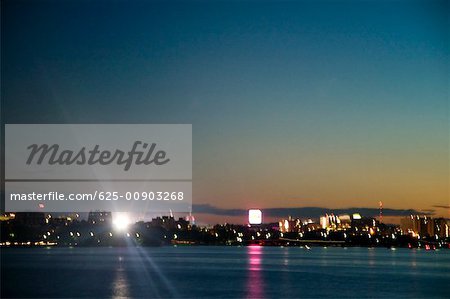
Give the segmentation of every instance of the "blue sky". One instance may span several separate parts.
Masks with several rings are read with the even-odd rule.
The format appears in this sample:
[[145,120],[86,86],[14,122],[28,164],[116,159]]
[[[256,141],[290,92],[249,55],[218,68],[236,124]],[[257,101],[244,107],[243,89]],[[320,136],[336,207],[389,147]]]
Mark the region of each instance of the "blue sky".
[[320,206],[334,208],[357,206],[375,207],[381,199],[388,207],[421,209],[448,204],[449,158],[448,98],[449,94],[449,6],[447,1],[362,1],[232,2],[78,1],[2,1],[2,75],[3,115],[5,123],[192,123],[194,143],[194,203],[209,204],[223,208]]

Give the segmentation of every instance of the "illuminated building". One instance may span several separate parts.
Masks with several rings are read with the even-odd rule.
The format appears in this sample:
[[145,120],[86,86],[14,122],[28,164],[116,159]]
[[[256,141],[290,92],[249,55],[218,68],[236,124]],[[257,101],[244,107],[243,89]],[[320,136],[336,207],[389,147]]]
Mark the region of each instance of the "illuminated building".
[[294,219],[290,217],[287,219],[281,220],[279,223],[280,232],[284,233],[293,232],[299,232],[301,228],[302,223],[300,219]]
[[434,218],[435,233],[438,237],[445,238],[449,238],[450,236],[450,219],[440,218],[436,218],[435,220]]
[[250,225],[260,225],[262,222],[262,211],[258,209],[250,209],[248,212],[248,220]]
[[112,217],[111,212],[100,211],[97,211],[93,212],[89,212],[88,218],[88,222],[92,224],[111,224],[112,222]]
[[440,218],[433,219],[433,218],[427,216],[411,215],[402,219],[401,220],[401,230],[406,234],[408,233],[417,234],[421,236],[436,236],[444,238],[450,237],[450,219]]
[[15,219],[15,214],[13,213],[4,213],[6,214],[1,214],[0,217],[0,221],[7,221]]
[[351,227],[352,219],[350,216],[351,215],[344,214],[346,215],[339,215],[338,217],[340,221],[340,224],[339,229],[347,229]]
[[351,220],[352,222],[350,215],[345,214],[337,216],[333,214],[327,215],[329,214],[325,214],[325,216],[321,216],[320,219],[320,225],[322,229],[335,230],[340,230],[347,229],[351,227]]
[[411,215],[400,220],[402,221],[400,226],[404,234],[405,233],[410,233],[417,234],[421,236],[433,236],[435,233],[435,227],[434,220],[427,216]]
[[309,222],[305,222],[307,223],[303,223],[302,230],[303,231],[316,231],[321,229],[321,225],[317,223]]
[[179,229],[186,230],[189,226],[189,221],[185,219],[180,217],[177,221],[175,218],[171,216],[161,216],[163,217],[159,217],[153,218],[149,225],[152,227],[159,227],[163,228],[167,230],[172,230]]
[[357,214],[356,218],[354,213],[352,219],[351,224],[351,228],[356,230],[357,231],[366,231],[371,233],[371,234],[375,233],[378,229],[377,229],[379,222],[375,218],[369,217],[362,217],[358,214]]

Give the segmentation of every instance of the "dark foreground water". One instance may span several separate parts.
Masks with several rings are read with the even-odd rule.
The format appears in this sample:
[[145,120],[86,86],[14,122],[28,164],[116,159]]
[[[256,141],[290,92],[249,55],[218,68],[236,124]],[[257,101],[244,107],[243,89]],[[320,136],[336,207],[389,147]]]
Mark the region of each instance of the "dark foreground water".
[[209,298],[231,297],[236,298],[325,297],[371,297],[386,298],[411,297],[415,298],[450,297],[450,250],[431,251],[402,249],[392,250],[379,248],[375,249],[361,248],[314,248],[307,250],[302,248],[256,247],[210,247],[115,248],[12,248],[2,249],[2,297],[27,297],[42,298],[59,297],[112,298],[130,297],[137,298],[166,298],[170,297]]

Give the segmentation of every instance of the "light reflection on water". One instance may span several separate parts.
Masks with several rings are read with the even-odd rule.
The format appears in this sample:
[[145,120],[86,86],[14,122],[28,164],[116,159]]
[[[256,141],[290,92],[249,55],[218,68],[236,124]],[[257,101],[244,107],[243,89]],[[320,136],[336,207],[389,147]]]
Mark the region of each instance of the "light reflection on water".
[[262,246],[247,246],[248,271],[247,288],[248,291],[247,298],[264,298],[264,282],[262,276],[262,263],[261,259],[262,251]]
[[130,246],[122,248],[2,248],[2,270],[8,275],[2,275],[2,297],[60,298],[65,297],[94,298],[190,298],[219,298],[340,297],[448,297],[445,286],[450,285],[450,250],[433,251],[401,249],[395,251],[379,248],[372,249],[362,248],[313,248],[309,250],[297,247],[282,248],[276,247],[176,247],[146,248]]
[[128,278],[123,265],[123,257],[119,255],[118,260],[118,265],[114,273],[114,277],[112,283],[112,289],[113,293],[111,298],[116,299],[122,298],[130,296],[129,291],[129,283]]

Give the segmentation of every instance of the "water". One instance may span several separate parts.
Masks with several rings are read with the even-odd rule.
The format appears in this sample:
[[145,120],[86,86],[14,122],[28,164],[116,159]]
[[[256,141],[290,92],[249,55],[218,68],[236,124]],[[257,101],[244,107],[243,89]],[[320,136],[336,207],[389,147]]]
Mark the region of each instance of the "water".
[[185,297],[190,298],[268,298],[291,297],[299,298],[320,297],[412,297],[416,298],[431,297],[450,298],[450,250],[431,251],[402,249],[392,250],[381,248],[313,248],[309,250],[296,247],[285,248],[275,247],[210,247],[111,248],[2,248],[2,297],[25,297],[44,298],[59,297],[112,298],[130,297],[151,298]]

